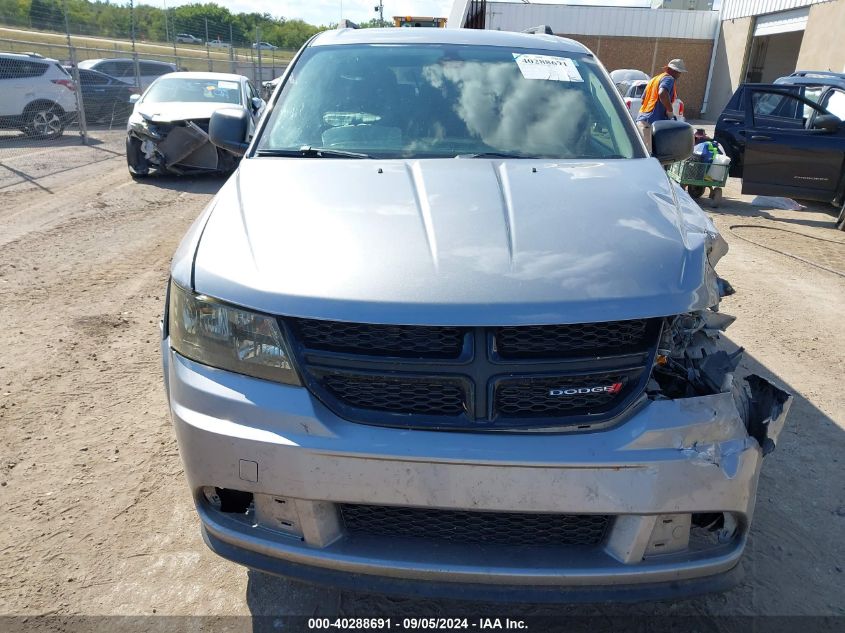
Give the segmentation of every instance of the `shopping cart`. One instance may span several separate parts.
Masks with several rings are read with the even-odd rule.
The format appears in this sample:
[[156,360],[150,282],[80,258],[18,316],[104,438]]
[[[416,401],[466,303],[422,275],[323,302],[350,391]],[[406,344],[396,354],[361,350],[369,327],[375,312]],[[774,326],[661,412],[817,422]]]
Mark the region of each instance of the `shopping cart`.
[[722,190],[728,180],[729,162],[725,164],[707,163],[692,159],[688,159],[683,161],[672,163],[668,170],[668,176],[686,188],[690,196],[695,199],[700,198],[709,187],[710,190],[709,197],[712,201],[714,207],[719,205],[723,195]]

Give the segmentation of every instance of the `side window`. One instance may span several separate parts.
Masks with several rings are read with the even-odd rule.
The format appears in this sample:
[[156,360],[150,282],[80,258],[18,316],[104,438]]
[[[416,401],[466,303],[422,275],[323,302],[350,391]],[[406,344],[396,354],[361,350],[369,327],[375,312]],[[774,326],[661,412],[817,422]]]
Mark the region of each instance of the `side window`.
[[24,61],[22,64],[21,77],[27,78],[36,77],[43,75],[47,72],[48,65],[44,63],[29,61]]
[[641,98],[644,94],[646,88],[646,84],[641,84],[634,87],[632,93],[633,91],[632,97],[637,98]]
[[21,77],[23,63],[21,60],[10,58],[0,58],[0,80],[16,79]]
[[101,75],[94,72],[83,70],[79,71],[80,80],[83,85],[104,85],[108,83],[108,79]]
[[841,120],[845,121],[845,91],[836,89],[831,91],[826,98],[825,109],[831,114],[835,115]]
[[134,62],[130,61],[120,61],[115,63],[117,67],[117,74],[113,75],[116,77],[131,78],[135,76]]
[[118,66],[116,62],[107,61],[96,65],[96,70],[113,77],[117,76],[118,70]]
[[172,69],[164,65],[147,62],[140,62],[140,74],[146,76],[160,76],[172,72]]
[[753,91],[751,100],[754,127],[763,128],[773,128],[802,129],[806,127],[805,112],[805,103],[792,94],[780,92]]

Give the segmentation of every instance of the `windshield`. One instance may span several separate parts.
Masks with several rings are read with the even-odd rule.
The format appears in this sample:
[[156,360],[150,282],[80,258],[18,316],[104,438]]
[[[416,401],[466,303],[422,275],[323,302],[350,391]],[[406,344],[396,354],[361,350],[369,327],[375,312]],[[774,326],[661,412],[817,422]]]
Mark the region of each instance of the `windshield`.
[[629,158],[642,156],[625,113],[597,64],[587,55],[483,46],[415,45],[356,45],[307,47],[289,76],[257,144],[258,155],[310,148],[326,148],[360,153],[377,158],[418,158],[492,154],[519,157],[567,158]]
[[154,83],[143,97],[143,103],[186,102],[210,102],[234,104],[241,104],[240,82],[213,79],[177,78],[162,78]]

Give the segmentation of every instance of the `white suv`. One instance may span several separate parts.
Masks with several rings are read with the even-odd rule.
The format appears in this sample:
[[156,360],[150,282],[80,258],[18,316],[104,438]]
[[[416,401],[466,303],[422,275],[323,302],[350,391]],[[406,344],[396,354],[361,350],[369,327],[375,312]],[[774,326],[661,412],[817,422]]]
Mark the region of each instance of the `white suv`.
[[28,135],[49,139],[61,137],[68,122],[75,119],[77,110],[76,88],[70,75],[57,60],[46,58],[33,53],[0,53],[0,128],[19,129]]

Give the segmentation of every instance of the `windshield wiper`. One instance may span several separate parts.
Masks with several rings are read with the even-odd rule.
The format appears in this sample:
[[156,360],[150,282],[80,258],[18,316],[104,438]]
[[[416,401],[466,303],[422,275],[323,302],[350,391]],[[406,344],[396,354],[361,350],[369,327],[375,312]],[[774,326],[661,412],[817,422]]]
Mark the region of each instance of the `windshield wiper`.
[[513,153],[499,152],[482,152],[478,153],[459,154],[454,157],[456,158],[508,158],[525,159],[536,158],[533,156]]
[[304,146],[297,150],[291,149],[259,149],[256,153],[257,156],[274,156],[295,157],[338,158],[351,158],[362,159],[371,158],[369,154],[326,148],[316,148],[309,146]]

